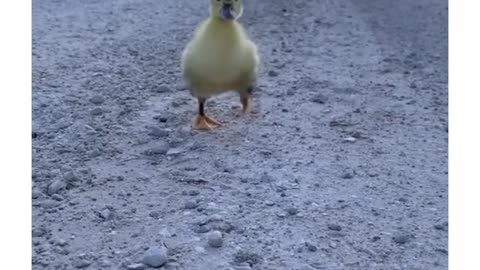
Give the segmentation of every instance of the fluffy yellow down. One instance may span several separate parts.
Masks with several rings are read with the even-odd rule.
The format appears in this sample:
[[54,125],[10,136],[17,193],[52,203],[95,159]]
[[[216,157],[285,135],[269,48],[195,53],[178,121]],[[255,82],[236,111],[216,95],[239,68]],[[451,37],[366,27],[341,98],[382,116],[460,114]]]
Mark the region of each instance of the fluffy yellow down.
[[196,31],[192,40],[187,46],[182,55],[182,68],[185,79],[189,86],[193,95],[200,98],[207,98],[230,90],[243,91],[253,86],[257,75],[259,59],[256,46],[248,37],[243,28],[238,22],[234,21],[227,22],[215,17],[211,17],[202,23]]

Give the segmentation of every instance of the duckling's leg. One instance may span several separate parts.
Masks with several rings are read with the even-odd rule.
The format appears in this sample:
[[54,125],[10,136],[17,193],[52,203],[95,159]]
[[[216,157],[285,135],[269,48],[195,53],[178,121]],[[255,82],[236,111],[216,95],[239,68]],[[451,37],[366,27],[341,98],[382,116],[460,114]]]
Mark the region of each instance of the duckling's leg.
[[207,98],[200,98],[198,99],[199,107],[199,113],[196,117],[194,121],[194,125],[195,129],[204,130],[211,130],[220,126],[221,126],[221,123],[220,123],[215,120],[210,118],[205,114],[204,110],[206,99]]
[[240,100],[242,104],[244,113],[248,113],[251,112],[252,108],[251,107],[251,97],[253,90],[252,86],[251,88],[250,86],[247,90],[240,92]]

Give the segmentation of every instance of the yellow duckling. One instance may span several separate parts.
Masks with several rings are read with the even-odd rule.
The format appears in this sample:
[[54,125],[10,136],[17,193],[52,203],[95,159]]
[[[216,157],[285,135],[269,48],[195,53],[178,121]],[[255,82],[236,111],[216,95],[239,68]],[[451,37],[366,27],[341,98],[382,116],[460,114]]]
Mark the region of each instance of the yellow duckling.
[[254,84],[256,80],[259,62],[259,58],[255,44],[249,39],[243,28],[236,20],[243,14],[242,0],[211,0],[210,17],[200,24],[195,33],[193,38],[182,53],[182,68],[184,77],[191,90],[192,95],[198,98],[199,111],[194,121],[194,128],[199,129],[210,130],[222,125],[215,120],[206,116],[204,108],[206,100],[210,97],[232,90],[239,92],[244,112],[249,112],[251,108],[251,96]]

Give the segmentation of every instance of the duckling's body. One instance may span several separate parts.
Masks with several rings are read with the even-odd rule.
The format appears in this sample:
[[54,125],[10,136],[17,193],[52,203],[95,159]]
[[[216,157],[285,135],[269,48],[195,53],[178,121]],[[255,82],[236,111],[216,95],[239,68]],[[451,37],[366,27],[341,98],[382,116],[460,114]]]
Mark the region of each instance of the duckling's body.
[[183,65],[184,75],[191,88],[192,94],[197,97],[201,97],[205,98],[222,93],[229,90],[245,90],[252,85],[256,78],[258,59],[256,46],[248,39],[241,25],[235,21],[227,22],[222,21],[216,18],[210,18],[203,22],[197,31],[195,36],[184,52],[183,59]]
[[199,115],[196,119],[195,126],[200,129],[213,129],[221,124],[205,116],[203,107],[207,98],[232,90],[239,92],[245,112],[250,109],[250,97],[257,75],[259,60],[255,44],[249,39],[242,26],[235,20],[239,15],[231,19],[226,19],[221,16],[227,8],[227,16],[230,12],[241,15],[242,7],[238,6],[238,12],[234,13],[237,4],[241,5],[240,1],[225,1],[212,1],[212,15],[199,26],[192,40],[187,46],[182,55],[182,67],[185,79],[191,90],[192,95],[199,99]]

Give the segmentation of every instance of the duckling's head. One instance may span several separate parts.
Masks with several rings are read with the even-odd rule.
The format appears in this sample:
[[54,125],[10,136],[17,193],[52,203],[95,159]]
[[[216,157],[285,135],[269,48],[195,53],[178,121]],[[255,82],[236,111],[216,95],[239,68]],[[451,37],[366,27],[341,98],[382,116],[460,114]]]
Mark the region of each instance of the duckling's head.
[[243,12],[243,7],[242,0],[211,0],[211,5],[210,9],[211,15],[212,17],[219,18],[226,21],[232,21],[237,19],[240,18]]

